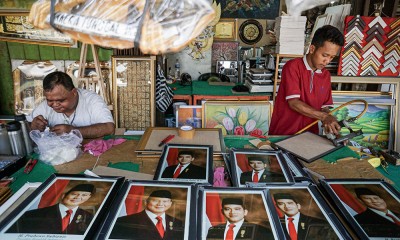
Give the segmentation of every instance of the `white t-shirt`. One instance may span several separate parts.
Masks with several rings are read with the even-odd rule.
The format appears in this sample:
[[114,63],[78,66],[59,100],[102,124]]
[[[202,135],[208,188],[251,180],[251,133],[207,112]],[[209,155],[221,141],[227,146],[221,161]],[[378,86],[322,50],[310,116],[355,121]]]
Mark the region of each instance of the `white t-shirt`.
[[73,126],[78,127],[88,126],[93,124],[102,123],[114,122],[112,115],[105,102],[99,95],[94,92],[83,89],[77,89],[78,94],[79,98],[78,104],[75,112],[68,117],[64,114],[55,112],[52,108],[47,105],[47,101],[44,101],[29,114],[26,118],[28,122],[32,122],[33,118],[41,114],[49,123],[49,128],[59,124],[68,124]]

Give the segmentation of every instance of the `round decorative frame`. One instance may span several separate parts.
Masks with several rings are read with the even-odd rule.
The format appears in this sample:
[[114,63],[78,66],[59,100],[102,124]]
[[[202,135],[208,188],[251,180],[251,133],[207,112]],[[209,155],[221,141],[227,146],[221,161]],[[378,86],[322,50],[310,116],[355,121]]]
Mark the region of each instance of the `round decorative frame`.
[[261,24],[256,20],[252,19],[249,19],[242,23],[239,29],[239,36],[241,40],[245,43],[249,45],[251,45],[255,44],[260,41],[263,35],[263,28]]

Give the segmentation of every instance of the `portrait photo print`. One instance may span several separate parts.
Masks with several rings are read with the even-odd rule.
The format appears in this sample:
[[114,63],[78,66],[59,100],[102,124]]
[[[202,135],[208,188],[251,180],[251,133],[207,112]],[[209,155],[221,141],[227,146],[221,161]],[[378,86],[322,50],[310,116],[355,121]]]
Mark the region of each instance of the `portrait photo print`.
[[260,184],[283,183],[294,182],[293,177],[283,156],[281,151],[271,151],[239,149],[235,149],[230,151],[230,160],[233,174],[232,181],[234,186],[245,187],[247,183]]
[[192,192],[193,186],[189,183],[178,183],[174,184],[154,181],[144,181],[140,182],[136,181],[130,181],[125,183],[117,199],[111,209],[111,213],[101,231],[104,236],[108,239],[126,239],[145,240],[149,239],[160,240],[177,240],[190,239],[191,235],[189,229],[190,223],[191,209],[195,208],[195,201],[191,198],[195,197]]
[[201,214],[199,214],[198,239],[216,240],[227,239],[247,239],[251,240],[266,239],[284,239],[275,230],[275,226],[279,223],[271,217],[269,207],[267,204],[264,190],[260,189],[218,188],[211,188],[205,187],[200,189],[200,194],[199,194]]
[[356,233],[360,238],[379,239],[400,239],[400,194],[388,183],[378,179],[370,179],[366,180],[360,179],[327,179],[321,181],[322,186],[327,190],[330,196],[336,203],[340,211],[346,218]]
[[63,238],[62,234],[69,239],[78,239],[91,238],[104,215],[105,206],[110,204],[109,196],[116,193],[117,185],[121,184],[123,178],[104,178],[104,179],[85,177],[64,177],[53,175],[44,183],[16,209],[0,224],[1,230],[0,239],[21,239],[21,236],[28,238],[33,235],[39,239],[46,239],[50,236],[56,236]]
[[213,178],[212,171],[213,149],[212,145],[196,145],[174,144],[169,144],[164,147],[155,175],[154,180],[165,181],[187,182],[206,183],[212,184]]

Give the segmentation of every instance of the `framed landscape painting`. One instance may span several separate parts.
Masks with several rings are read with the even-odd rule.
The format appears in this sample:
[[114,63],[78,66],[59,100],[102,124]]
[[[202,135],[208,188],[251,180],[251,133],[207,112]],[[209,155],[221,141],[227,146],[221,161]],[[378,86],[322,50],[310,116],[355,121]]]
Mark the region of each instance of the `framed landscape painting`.
[[[372,146],[378,147],[382,149],[392,149],[395,143],[394,132],[394,123],[396,123],[396,114],[394,106],[394,100],[390,99],[368,100],[368,107],[365,113],[360,118],[353,122],[349,122],[349,126],[354,130],[362,129],[363,135],[350,139],[353,145],[365,147]],[[361,104],[353,104],[344,107],[331,115],[335,116],[339,120],[352,118],[361,113],[365,107]],[[347,101],[334,97],[334,107],[336,108]],[[346,128],[342,128],[341,133],[342,136],[347,135],[351,132]]]
[[203,112],[202,116],[204,128],[221,128],[223,135],[248,135],[253,134],[260,135],[264,135],[268,134],[271,111],[271,104],[267,101],[205,101],[202,106],[203,108]]

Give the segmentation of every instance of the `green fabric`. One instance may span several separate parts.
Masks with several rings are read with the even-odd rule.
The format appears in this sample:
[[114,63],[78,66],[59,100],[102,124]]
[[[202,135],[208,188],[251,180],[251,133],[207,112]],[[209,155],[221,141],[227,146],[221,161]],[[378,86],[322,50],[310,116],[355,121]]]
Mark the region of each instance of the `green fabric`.
[[220,96],[247,95],[264,95],[269,96],[272,94],[268,93],[251,93],[249,94],[248,92],[241,94],[237,93],[233,94],[231,90],[233,86],[225,86],[213,85],[209,85],[207,81],[193,81],[192,84],[192,94],[195,95],[208,95],[217,96],[222,95]]
[[322,159],[323,159],[328,162],[335,162],[339,159],[347,157],[352,157],[360,159],[360,156],[355,152],[348,147],[346,146],[344,147],[343,147],[322,157]]
[[14,181],[10,186],[10,187],[13,192],[14,193],[20,189],[25,183],[30,182],[43,182],[54,173],[56,173],[56,171],[52,165],[50,165],[46,164],[39,160],[33,169],[29,174],[24,173],[24,167],[20,169],[11,176],[15,179]]
[[393,185],[396,189],[396,190],[400,192],[400,181],[399,172],[399,168],[400,167],[389,164],[389,165],[387,168],[388,173],[380,166],[376,168],[381,174],[392,181],[393,181]]
[[179,95],[192,95],[192,87],[191,85],[187,86],[180,85],[180,84],[176,82],[167,86],[170,86],[172,90],[173,89],[174,94]]
[[142,135],[115,135],[117,136],[113,135],[108,135],[102,138],[105,140],[114,139],[121,138],[129,140],[140,140]]
[[139,172],[140,165],[130,162],[120,162],[116,163],[109,163],[108,166],[109,167],[118,169],[131,171],[138,172]]

